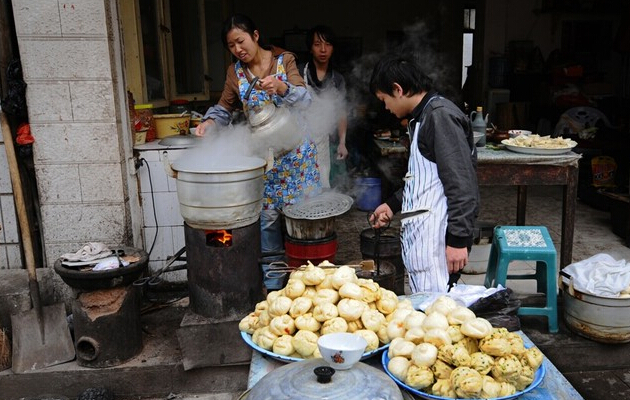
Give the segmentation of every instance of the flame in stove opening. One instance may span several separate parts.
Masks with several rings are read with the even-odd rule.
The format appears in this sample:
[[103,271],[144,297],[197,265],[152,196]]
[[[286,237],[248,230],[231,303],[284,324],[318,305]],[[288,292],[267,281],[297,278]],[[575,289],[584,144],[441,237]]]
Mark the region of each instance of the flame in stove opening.
[[232,245],[232,240],[233,234],[232,236],[231,230],[206,230],[206,244],[210,246],[219,247],[228,247]]

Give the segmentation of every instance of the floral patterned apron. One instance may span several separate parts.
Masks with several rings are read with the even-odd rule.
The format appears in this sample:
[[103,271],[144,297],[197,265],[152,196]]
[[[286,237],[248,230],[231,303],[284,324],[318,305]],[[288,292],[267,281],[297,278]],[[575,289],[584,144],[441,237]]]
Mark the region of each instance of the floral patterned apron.
[[[280,158],[274,160],[273,166],[263,175],[264,183],[263,209],[281,209],[286,205],[295,204],[301,197],[317,193],[321,187],[319,171],[317,164],[317,154],[316,145],[308,138],[303,140],[299,147],[291,151]],[[239,92],[246,116],[249,110],[272,102],[277,106],[281,105],[283,101],[282,97],[276,94],[270,96],[266,91],[253,88],[248,99],[244,97],[250,87],[250,83],[247,78],[246,69],[239,60],[235,65],[235,69],[239,86]],[[277,63],[277,75],[280,80],[287,83],[288,79],[283,63],[283,56],[279,55]]]

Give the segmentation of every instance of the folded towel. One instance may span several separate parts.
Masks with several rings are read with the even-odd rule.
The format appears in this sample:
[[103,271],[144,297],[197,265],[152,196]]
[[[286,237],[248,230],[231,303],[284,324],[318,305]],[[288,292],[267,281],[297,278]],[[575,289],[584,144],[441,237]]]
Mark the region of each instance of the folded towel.
[[101,259],[106,257],[111,256],[112,252],[104,243],[96,242],[90,242],[82,246],[77,252],[73,253],[68,253],[61,255],[61,258],[66,261],[89,261]]
[[610,255],[603,253],[599,253],[589,258],[569,265],[563,269],[563,272],[569,275],[575,289],[582,292],[607,297],[619,297],[621,292],[627,289],[630,284],[630,268],[624,259],[616,260]]

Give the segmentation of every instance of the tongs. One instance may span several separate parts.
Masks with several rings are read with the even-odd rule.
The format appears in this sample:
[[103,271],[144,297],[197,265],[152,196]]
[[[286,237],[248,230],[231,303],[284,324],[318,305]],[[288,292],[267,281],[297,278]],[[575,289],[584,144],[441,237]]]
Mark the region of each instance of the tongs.
[[183,269],[183,267],[179,265],[171,268],[171,266],[174,262],[178,260],[182,261],[181,256],[186,251],[186,247],[183,247],[179,250],[170,258],[167,261],[164,265],[155,275],[141,278],[134,281],[132,285],[138,287],[147,284],[150,286],[156,286],[162,282],[160,275],[166,272],[174,271],[179,269]]
[[[277,261],[269,263],[269,269],[265,275],[268,278],[283,278],[288,273],[305,270],[308,266],[304,265],[297,267],[292,267],[283,261]],[[363,271],[374,271],[375,264],[374,260],[363,260],[358,264],[348,264],[334,265],[336,264],[320,265],[316,267],[325,269],[334,268],[338,268],[342,266],[346,266]]]

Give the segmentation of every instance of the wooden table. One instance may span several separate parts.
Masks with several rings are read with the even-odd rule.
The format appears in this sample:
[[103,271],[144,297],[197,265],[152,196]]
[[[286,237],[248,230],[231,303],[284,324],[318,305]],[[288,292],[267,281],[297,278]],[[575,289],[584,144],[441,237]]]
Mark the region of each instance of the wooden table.
[[525,225],[525,219],[527,199],[527,186],[534,185],[558,185],[563,187],[563,197],[560,260],[560,269],[572,263],[572,247],[573,241],[578,178],[578,162],[582,155],[571,152],[560,155],[536,155],[516,153],[508,150],[493,150],[485,148],[478,148],[478,163],[477,167],[478,185],[494,185],[517,186],[517,204],[516,225]]

